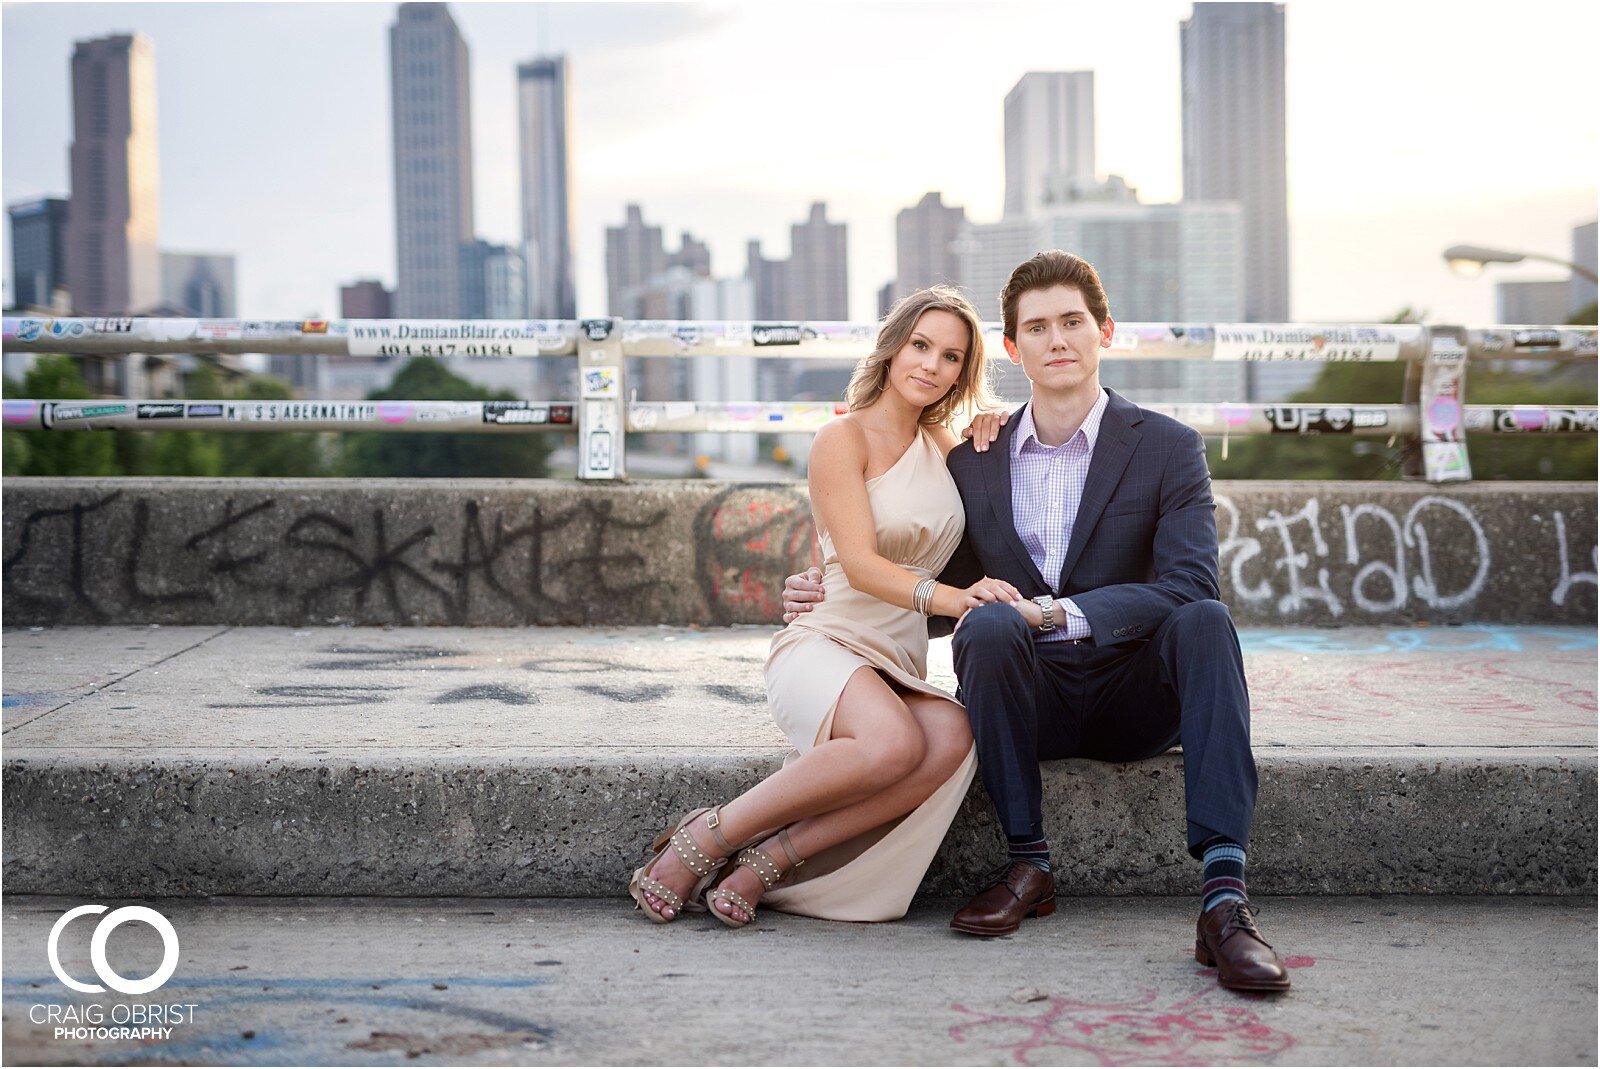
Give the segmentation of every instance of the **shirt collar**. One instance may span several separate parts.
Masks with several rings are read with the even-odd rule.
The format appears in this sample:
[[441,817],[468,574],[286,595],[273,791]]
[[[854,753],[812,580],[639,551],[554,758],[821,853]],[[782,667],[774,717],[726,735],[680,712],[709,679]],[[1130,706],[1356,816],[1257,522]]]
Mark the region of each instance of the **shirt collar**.
[[[1074,438],[1081,434],[1085,438],[1088,450],[1092,454],[1097,442],[1099,432],[1108,402],[1108,393],[1102,387],[1099,397],[1086,416]],[[1042,449],[1051,450],[1064,447],[1049,447],[1038,441],[1030,401],[1023,409],[1011,442],[1013,458],[1019,456],[1027,442],[1032,440]]]

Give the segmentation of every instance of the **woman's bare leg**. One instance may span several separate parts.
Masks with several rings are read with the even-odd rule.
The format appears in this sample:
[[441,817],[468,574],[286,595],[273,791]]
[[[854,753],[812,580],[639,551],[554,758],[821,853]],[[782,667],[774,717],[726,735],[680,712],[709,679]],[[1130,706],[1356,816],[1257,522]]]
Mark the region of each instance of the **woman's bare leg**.
[[[908,695],[902,699],[920,728],[924,742],[924,759],[909,775],[870,796],[825,813],[801,819],[789,826],[791,842],[800,858],[807,858],[915,810],[955,774],[973,744],[965,711],[956,703],[926,695]],[[738,868],[720,883],[755,905],[764,889],[759,877],[747,868]],[[745,912],[724,899],[715,906],[737,920],[746,920]],[[788,869],[785,853],[774,844],[764,849],[782,868]]]
[[[830,738],[721,808],[719,830],[729,843],[743,843],[766,830],[785,827],[805,817],[830,812],[868,798],[910,775],[924,760],[923,729],[902,700],[875,670],[864,665],[852,674],[840,696]],[[682,897],[698,880],[670,850],[647,873]],[[689,833],[702,850],[719,856],[703,818],[690,825]],[[669,916],[673,914],[654,896],[646,895],[653,908]]]

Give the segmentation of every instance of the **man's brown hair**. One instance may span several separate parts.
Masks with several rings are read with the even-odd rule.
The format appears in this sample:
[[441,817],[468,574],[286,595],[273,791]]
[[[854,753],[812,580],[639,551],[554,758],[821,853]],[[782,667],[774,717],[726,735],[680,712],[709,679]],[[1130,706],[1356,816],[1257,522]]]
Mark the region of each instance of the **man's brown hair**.
[[1015,268],[1000,294],[1004,336],[1014,342],[1016,338],[1018,308],[1021,295],[1028,291],[1046,289],[1061,285],[1078,288],[1087,303],[1089,313],[1102,329],[1109,314],[1109,305],[1102,283],[1094,267],[1082,258],[1060,250],[1051,250],[1039,253]]

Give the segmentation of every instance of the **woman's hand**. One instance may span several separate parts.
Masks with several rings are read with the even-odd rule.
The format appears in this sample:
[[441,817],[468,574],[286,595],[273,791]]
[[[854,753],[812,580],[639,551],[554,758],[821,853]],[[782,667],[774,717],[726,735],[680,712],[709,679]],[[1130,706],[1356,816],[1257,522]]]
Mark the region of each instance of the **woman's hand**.
[[961,431],[961,438],[972,440],[975,451],[986,452],[990,444],[998,438],[1000,430],[1009,420],[1009,412],[981,412],[976,415],[968,426]]
[[1011,584],[1003,580],[985,577],[961,592],[965,600],[965,607],[969,610],[983,604],[994,602],[1012,603],[1023,600],[1019,591]]
[[971,610],[985,604],[997,603],[1010,605],[1021,611],[1019,605],[1027,601],[1013,585],[1003,580],[985,577],[962,591],[950,587],[952,608],[942,611],[936,608],[935,614],[955,617],[957,631]]
[[821,581],[822,575],[821,570],[812,566],[802,573],[786,577],[784,589],[783,605],[784,611],[782,618],[785,625],[789,624],[802,613],[812,611],[813,604],[823,602],[825,595]]

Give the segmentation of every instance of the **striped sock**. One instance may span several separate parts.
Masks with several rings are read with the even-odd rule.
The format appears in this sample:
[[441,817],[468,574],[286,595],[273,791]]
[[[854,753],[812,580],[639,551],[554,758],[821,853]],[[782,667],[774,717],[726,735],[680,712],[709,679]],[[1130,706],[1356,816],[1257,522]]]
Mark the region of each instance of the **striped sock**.
[[1244,848],[1230,841],[1220,839],[1205,848],[1203,858],[1202,912],[1207,911],[1228,898],[1247,899],[1244,877],[1246,854]]
[[1024,861],[1047,873],[1051,872],[1050,852],[1048,843],[1042,834],[1027,834],[1019,836],[1007,836],[1010,859]]

